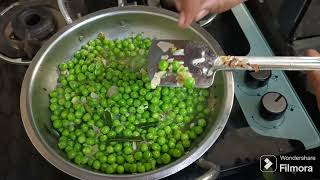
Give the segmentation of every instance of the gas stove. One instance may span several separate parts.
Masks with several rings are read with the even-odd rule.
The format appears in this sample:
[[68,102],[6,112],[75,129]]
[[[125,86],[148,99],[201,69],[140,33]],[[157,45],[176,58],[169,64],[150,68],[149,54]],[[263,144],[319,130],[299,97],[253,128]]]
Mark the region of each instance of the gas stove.
[[[202,158],[220,167],[221,179],[231,179],[232,175],[250,171],[250,176],[246,172],[243,179],[254,179],[260,176],[259,161],[260,156],[267,154],[277,155],[315,148],[320,145],[320,137],[317,129],[309,115],[293,88],[285,73],[278,71],[272,71],[259,74],[246,72],[234,72],[235,86],[235,102],[228,122],[222,134],[218,140],[207,152]],[[29,141],[25,132],[20,118],[19,103],[20,87],[26,68],[25,66],[17,66],[0,61],[0,88],[0,100],[7,103],[0,103],[1,134],[0,144],[7,146],[0,149],[1,170],[0,179],[74,179],[55,168],[38,153]],[[226,54],[241,55],[249,55],[272,56],[273,52],[255,22],[245,4],[241,4],[230,11],[220,14],[204,27],[219,43],[224,50]],[[105,0],[95,1],[83,0],[77,1],[65,1],[67,10],[73,19],[101,9],[119,5],[116,1]],[[15,37],[9,40],[19,40],[24,44],[22,54],[15,54],[10,59],[31,59],[39,45],[58,29],[55,22],[55,28],[49,28],[44,38],[38,38],[37,47],[33,47],[31,53],[27,50],[25,42],[30,40],[28,36],[22,36],[11,28],[11,32]],[[195,163],[185,169],[167,178],[168,179],[193,179],[204,174],[207,171]],[[128,0],[122,3],[127,4],[147,5],[174,10],[171,6],[159,0],[142,0],[132,1]],[[55,15],[61,20],[62,14]],[[49,13],[40,10],[36,13]],[[238,175],[235,179],[242,179]],[[2,51],[0,46],[0,52],[7,53]],[[57,5],[53,6],[57,9]],[[0,44],[3,44],[1,39]]]
[[9,5],[0,12],[0,43],[0,59],[10,62],[18,64],[29,64],[34,55],[35,55],[45,41],[61,28],[65,26],[65,22],[61,14],[55,1],[17,1]]

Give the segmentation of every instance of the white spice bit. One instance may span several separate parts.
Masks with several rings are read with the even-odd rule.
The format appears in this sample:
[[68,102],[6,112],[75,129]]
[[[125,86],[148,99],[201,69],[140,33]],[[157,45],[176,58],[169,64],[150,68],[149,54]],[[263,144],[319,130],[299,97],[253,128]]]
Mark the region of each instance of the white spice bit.
[[205,58],[203,56],[202,58],[194,59],[192,62],[193,65],[197,65],[201,63],[205,62]]
[[173,72],[172,68],[172,64],[170,64],[168,68],[168,69],[170,73]]
[[108,97],[112,97],[113,95],[117,93],[118,89],[118,87],[116,86],[111,86],[108,91],[107,93]]
[[73,105],[74,104],[75,104],[79,102],[79,98],[75,96],[76,97],[73,97],[71,101]]
[[205,51],[202,51],[201,54],[202,57],[205,57]]
[[171,58],[167,60],[169,61],[167,62],[172,63],[174,60],[174,58]]
[[102,59],[102,62],[104,66],[107,66],[107,60],[106,59]]
[[151,88],[154,89],[159,85],[160,85],[161,79],[166,73],[166,71],[160,71],[156,73],[155,72],[153,79],[151,81]]
[[212,68],[208,71],[207,76],[212,76],[214,72],[213,69],[214,68]]
[[147,73],[147,71],[143,68],[141,68],[139,72],[145,74],[143,73]]
[[170,48],[174,48],[174,44],[167,42],[161,41],[157,43],[157,45],[163,52],[167,52]]
[[93,126],[93,130],[96,132],[99,132],[99,128],[95,126]]
[[87,102],[86,98],[84,97],[85,98],[81,98],[81,103],[84,104]]
[[135,141],[132,143],[133,152],[134,151],[138,150],[137,149],[137,145]]
[[161,59],[168,59],[170,57],[167,55],[163,55],[162,54]]
[[191,128],[195,126],[195,123],[191,123],[190,125],[190,129]]
[[62,73],[60,74],[65,75],[69,75],[69,71],[67,70],[65,70],[60,72]]
[[202,69],[202,73],[205,74],[209,73],[208,72],[208,68],[204,67]]
[[94,99],[98,99],[99,97],[96,93],[92,92],[91,91],[90,97]]
[[174,56],[184,56],[184,49],[179,49],[175,51],[173,53]]

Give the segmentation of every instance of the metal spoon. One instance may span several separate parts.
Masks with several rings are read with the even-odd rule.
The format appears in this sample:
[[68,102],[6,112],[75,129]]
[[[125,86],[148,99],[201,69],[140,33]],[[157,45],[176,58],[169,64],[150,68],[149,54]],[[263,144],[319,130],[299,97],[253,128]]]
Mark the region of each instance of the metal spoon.
[[[159,72],[158,65],[161,59],[165,56],[169,56],[169,59],[173,58],[180,61],[184,66],[188,68],[195,80],[195,88],[208,88],[213,84],[215,73],[221,70],[252,70],[256,71],[263,70],[320,70],[320,57],[285,57],[281,56],[263,57],[239,56],[218,56],[213,52],[210,49],[206,44],[197,41],[183,40],[154,40],[149,51],[147,70],[152,80],[157,72]],[[159,86],[177,87],[181,86],[176,79],[176,74],[168,72],[161,79]],[[170,48],[174,47],[181,50],[173,54],[170,49]]]

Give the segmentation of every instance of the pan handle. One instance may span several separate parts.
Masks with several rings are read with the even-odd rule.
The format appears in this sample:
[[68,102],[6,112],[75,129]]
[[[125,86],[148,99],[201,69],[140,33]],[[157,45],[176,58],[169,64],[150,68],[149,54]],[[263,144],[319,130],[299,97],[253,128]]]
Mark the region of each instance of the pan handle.
[[30,61],[23,61],[22,58],[12,58],[8,57],[5,55],[1,53],[0,54],[0,60],[5,61],[9,63],[15,64],[18,65],[28,65],[32,62]]
[[203,158],[201,158],[196,162],[201,168],[208,169],[209,169],[206,173],[201,176],[195,179],[198,180],[212,180],[217,179],[217,178],[219,175],[220,171],[220,167],[212,162],[208,161]]
[[[129,2],[128,4],[127,0],[118,0],[118,5],[119,7],[123,7],[127,5],[129,5]],[[137,2],[135,0],[133,4],[130,4],[131,5],[137,6]]]
[[198,24],[202,27],[203,27],[209,24],[216,18],[217,14],[212,14],[210,15],[209,15],[198,21]]
[[125,4],[124,0],[118,0],[118,6],[120,7],[124,7],[125,5]]
[[65,20],[67,24],[71,24],[73,21],[70,15],[67,10],[66,6],[65,5],[65,0],[57,0],[58,5],[59,9]]
[[[58,6],[60,11],[64,18],[66,23],[68,24],[72,24],[73,22],[73,21],[69,13],[68,14],[68,9],[67,11],[65,0],[57,0]],[[125,5],[125,1],[123,0],[118,0],[118,5],[119,7],[123,7]]]

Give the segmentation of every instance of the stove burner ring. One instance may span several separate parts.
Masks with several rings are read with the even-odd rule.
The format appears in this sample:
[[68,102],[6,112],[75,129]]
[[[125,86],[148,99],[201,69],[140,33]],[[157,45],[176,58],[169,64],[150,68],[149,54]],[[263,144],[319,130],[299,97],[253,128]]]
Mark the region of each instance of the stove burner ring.
[[56,28],[53,15],[49,9],[44,7],[39,7],[35,8],[31,8],[23,10],[12,20],[12,26],[14,35],[20,40],[41,40],[46,39],[54,33]]
[[37,1],[16,2],[12,4],[0,12],[0,60],[15,64],[26,65],[30,64],[32,59],[38,50],[46,40],[50,38],[57,30],[65,26],[66,23],[63,17],[58,8],[57,4],[51,2],[45,1],[35,0]]

